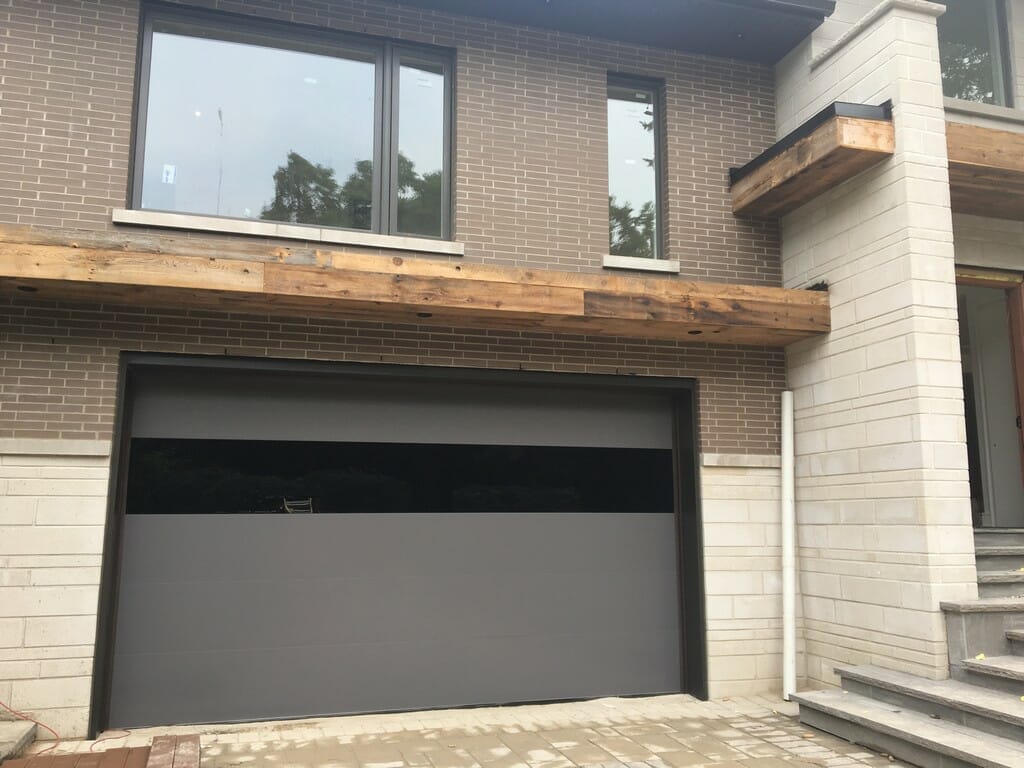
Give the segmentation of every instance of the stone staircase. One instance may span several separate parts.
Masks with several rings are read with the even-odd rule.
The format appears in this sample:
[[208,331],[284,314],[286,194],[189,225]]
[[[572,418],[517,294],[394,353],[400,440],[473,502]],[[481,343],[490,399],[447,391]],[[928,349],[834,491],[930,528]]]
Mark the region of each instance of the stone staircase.
[[793,697],[800,705],[801,722],[924,768],[1024,768],[1024,529],[976,530],[975,543],[979,582],[979,600],[960,603],[943,603],[950,660],[950,680],[935,681],[872,666],[838,667],[841,689],[810,692]]

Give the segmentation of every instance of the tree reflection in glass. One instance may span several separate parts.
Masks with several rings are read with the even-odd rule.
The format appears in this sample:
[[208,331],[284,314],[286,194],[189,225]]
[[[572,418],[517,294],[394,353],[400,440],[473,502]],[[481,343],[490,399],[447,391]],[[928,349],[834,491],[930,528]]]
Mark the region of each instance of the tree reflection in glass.
[[413,63],[403,61],[399,70],[398,156],[396,185],[397,209],[396,229],[401,233],[441,237],[443,232],[443,183],[445,119],[444,76],[443,68],[440,64]]
[[608,88],[609,222],[609,252],[613,255],[658,259],[658,224],[655,113],[654,91],[650,89],[610,84]]
[[992,0],[946,0],[946,13],[938,19],[939,46],[944,95],[950,98],[993,104],[1002,104],[1005,98],[1000,43],[999,20]]
[[371,224],[374,133],[376,64],[372,52],[331,55],[264,45],[258,42],[195,37],[177,33],[175,25],[153,33],[145,134],[141,206],[147,209],[369,229]]

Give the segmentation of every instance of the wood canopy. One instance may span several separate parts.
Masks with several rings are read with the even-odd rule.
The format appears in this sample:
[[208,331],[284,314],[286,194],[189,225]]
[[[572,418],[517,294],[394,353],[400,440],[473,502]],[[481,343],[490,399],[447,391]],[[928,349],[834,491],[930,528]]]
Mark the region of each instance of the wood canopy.
[[1006,131],[987,127],[947,121],[946,130],[952,208],[955,212],[1009,219],[1024,220],[1024,133]]
[[895,135],[889,107],[836,103],[811,119],[742,168],[733,170],[730,174],[733,212],[738,215],[772,218],[780,217],[805,204],[824,192],[892,156],[895,150]]
[[141,233],[62,231],[0,226],[0,292],[28,292],[38,297],[157,306],[213,308],[228,311],[364,319],[496,329],[525,330],[731,344],[779,346],[827,332],[830,327],[829,298],[826,292],[687,281],[668,277],[640,277],[524,269],[400,255],[288,247],[243,239],[212,240]]

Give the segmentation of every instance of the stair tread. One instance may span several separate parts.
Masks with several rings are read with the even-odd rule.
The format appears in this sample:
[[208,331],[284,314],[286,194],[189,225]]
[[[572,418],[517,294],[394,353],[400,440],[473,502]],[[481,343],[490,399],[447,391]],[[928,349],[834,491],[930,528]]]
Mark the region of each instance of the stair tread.
[[1024,682],[1024,657],[1014,656],[999,656],[982,659],[967,659],[962,662],[963,666],[970,670]]
[[1024,583],[1024,571],[1016,570],[1011,570],[1007,571],[984,571],[978,572],[978,579],[979,583]]
[[798,693],[792,698],[801,705],[905,741],[918,746],[986,768],[1018,768],[1024,764],[1024,744],[938,719],[894,705],[886,704],[858,694],[835,690]]
[[1011,556],[1024,555],[1024,544],[1020,545],[1001,544],[999,545],[979,545],[975,547],[976,555],[1001,556],[999,555]]
[[980,528],[974,528],[974,534],[993,534],[997,535],[1002,534],[1017,534],[1024,533],[1024,528],[1009,528],[987,527]]
[[13,721],[0,721],[0,762],[18,757],[28,745],[34,741],[36,733],[36,725],[31,722],[20,720]]
[[837,667],[836,672],[844,679],[850,679],[925,700],[944,704],[951,707],[1018,725],[1024,726],[1024,704],[1018,696],[951,679],[933,680],[870,665],[854,667]]
[[1024,630],[1016,629],[1012,629],[1010,630],[1006,630],[1004,634],[1007,639],[1018,641],[1024,641]]
[[1024,611],[1024,599],[1015,596],[1013,597],[995,597],[969,601],[944,601],[940,603],[941,610],[959,613]]

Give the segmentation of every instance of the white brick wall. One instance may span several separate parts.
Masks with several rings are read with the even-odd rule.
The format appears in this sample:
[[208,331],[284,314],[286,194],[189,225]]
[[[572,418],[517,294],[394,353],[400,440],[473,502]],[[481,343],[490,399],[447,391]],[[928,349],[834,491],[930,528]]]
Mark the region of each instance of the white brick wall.
[[765,693],[780,693],[782,688],[782,665],[780,497],[780,473],[777,457],[705,456],[701,474],[708,640],[709,692],[712,698]]
[[82,737],[87,729],[100,568],[109,466],[108,445],[86,441],[0,441],[0,699],[53,727],[64,737]]
[[[898,150],[893,159],[829,192],[783,219],[784,280],[788,287],[803,287],[824,279],[831,287],[833,332],[827,337],[788,348],[789,384],[795,394],[799,557],[808,679],[815,684],[835,683],[835,663],[873,663],[935,677],[947,675],[945,637],[939,601],[976,597],[966,457],[944,117],[935,20],[940,7],[918,0],[888,0],[868,10],[867,21],[853,23],[831,53],[810,41],[778,65],[779,133],[785,133],[832,101],[893,102]],[[839,1],[844,16],[864,5]]]

